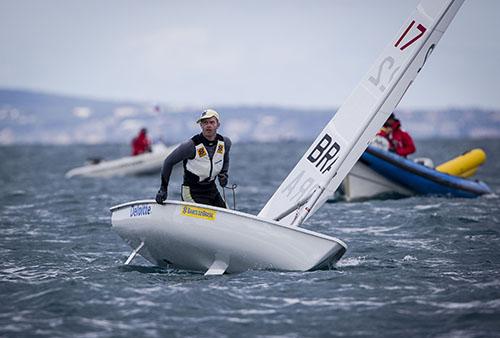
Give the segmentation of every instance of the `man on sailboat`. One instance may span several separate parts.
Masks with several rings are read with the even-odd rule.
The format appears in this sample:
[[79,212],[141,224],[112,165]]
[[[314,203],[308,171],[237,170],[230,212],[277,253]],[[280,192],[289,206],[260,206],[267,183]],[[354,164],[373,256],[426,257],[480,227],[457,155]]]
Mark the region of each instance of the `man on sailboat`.
[[226,208],[227,207],[216,186],[215,179],[218,178],[221,186],[224,187],[227,185],[229,164],[229,153],[231,146],[231,140],[217,133],[220,123],[220,118],[218,113],[212,109],[204,110],[197,121],[200,125],[202,132],[194,136],[180,145],[165,159],[162,170],[161,177],[161,186],[156,196],[157,203],[162,204],[167,199],[168,185],[172,169],[174,165],[182,161],[184,170],[184,178],[182,186],[182,200],[184,201],[210,205]]

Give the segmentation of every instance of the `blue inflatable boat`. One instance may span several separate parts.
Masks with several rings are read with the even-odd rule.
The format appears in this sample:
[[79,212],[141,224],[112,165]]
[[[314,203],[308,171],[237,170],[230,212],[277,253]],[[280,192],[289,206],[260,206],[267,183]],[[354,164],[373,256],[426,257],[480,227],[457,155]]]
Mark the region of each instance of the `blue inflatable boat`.
[[369,146],[360,159],[361,163],[381,176],[415,194],[443,195],[457,197],[473,198],[485,194],[489,194],[493,192],[484,182],[465,178],[441,172],[388,151],[373,146]]

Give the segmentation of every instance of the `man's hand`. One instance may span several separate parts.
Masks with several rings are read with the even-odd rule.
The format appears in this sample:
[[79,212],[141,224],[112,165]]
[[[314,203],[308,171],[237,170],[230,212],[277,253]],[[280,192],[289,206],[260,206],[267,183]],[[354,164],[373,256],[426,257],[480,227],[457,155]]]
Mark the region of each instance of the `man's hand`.
[[167,191],[160,189],[157,194],[155,199],[158,204],[164,204],[164,202],[167,198]]
[[226,174],[219,174],[218,176],[219,182],[221,187],[225,187],[227,185],[228,181],[228,175]]

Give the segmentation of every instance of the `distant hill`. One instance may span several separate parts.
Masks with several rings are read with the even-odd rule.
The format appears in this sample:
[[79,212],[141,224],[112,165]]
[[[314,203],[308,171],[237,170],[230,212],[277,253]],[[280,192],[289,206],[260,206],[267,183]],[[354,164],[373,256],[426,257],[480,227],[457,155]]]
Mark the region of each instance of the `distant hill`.
[[[29,143],[67,144],[76,143],[128,143],[140,127],[147,127],[152,138],[161,138],[169,143],[181,141],[200,130],[195,121],[202,107],[176,107],[143,102],[132,102],[104,101],[26,91],[2,89],[0,93],[0,144]],[[271,142],[281,140],[310,140],[316,136],[333,115],[337,108],[321,110],[263,106],[218,106],[213,108],[219,110],[223,122],[221,132],[237,142],[255,141],[260,142]],[[423,111],[401,110],[396,112],[406,129],[416,138],[459,138],[500,137],[500,110],[491,110],[454,108],[445,110],[434,110]]]

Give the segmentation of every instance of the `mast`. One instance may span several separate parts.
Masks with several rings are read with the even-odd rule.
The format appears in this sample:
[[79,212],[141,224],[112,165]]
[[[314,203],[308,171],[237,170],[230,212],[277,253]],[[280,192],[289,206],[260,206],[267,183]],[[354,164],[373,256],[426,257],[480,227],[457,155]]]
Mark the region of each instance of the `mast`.
[[[275,219],[280,216],[280,223],[298,226],[314,213],[335,191],[366,148],[373,137],[398,104],[434,49],[437,43],[461,6],[464,0],[422,0],[400,31],[392,40],[346,101],[339,109],[295,167],[261,211],[259,217]],[[299,206],[283,217],[284,212],[294,205]],[[303,198],[308,198],[304,204]]]

